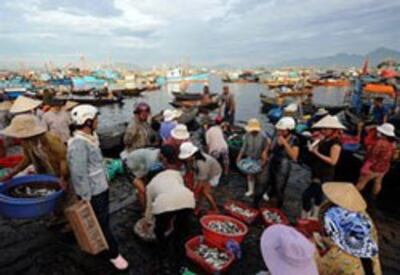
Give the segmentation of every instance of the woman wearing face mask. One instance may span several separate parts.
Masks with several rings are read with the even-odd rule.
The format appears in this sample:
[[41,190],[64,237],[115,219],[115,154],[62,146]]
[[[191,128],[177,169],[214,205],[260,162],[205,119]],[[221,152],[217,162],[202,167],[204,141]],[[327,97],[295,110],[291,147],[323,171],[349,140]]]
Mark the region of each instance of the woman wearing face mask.
[[272,142],[271,148],[270,165],[270,177],[269,182],[275,183],[275,188],[276,194],[278,201],[278,207],[282,207],[283,201],[283,197],[290,171],[290,161],[297,161],[299,154],[299,142],[297,138],[293,133],[296,124],[294,119],[291,117],[284,117],[278,121],[275,127],[277,131],[276,138]]
[[[309,151],[311,152],[313,159],[311,166],[313,179],[310,186],[304,191],[302,201],[303,199],[303,210],[302,214],[303,218],[307,218],[311,216],[316,217],[318,216],[319,208],[323,200],[322,184],[333,180],[335,175],[335,168],[338,162],[341,152],[341,144],[339,139],[340,131],[346,129],[335,116],[327,115],[313,126],[313,129],[319,129],[322,137],[309,147]],[[314,202],[314,207],[312,207],[312,202]]]
[[377,127],[377,132],[378,137],[377,141],[369,150],[360,173],[360,177],[357,184],[357,190],[362,191],[368,183],[372,180],[374,181],[373,192],[373,196],[376,197],[380,193],[382,186],[382,181],[385,175],[389,170],[395,151],[395,129],[393,125],[389,123],[385,123]]

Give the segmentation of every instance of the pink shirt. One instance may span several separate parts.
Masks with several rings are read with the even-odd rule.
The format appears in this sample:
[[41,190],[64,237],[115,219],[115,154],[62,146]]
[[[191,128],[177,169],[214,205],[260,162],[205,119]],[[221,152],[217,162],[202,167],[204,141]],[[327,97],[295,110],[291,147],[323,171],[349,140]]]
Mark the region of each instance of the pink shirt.
[[210,153],[215,151],[216,152],[221,152],[226,151],[228,150],[228,146],[226,141],[222,130],[220,126],[214,126],[207,130],[206,135],[206,141],[208,148],[208,152]]

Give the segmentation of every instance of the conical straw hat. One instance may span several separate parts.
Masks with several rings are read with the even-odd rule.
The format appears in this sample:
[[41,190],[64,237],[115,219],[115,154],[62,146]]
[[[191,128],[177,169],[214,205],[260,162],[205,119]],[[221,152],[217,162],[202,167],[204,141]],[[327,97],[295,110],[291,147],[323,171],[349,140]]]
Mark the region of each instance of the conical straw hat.
[[38,100],[36,100],[23,96],[19,96],[14,102],[14,103],[10,110],[10,113],[14,114],[18,113],[22,113],[27,112],[33,110],[38,107],[42,104],[42,101]]
[[339,121],[337,117],[329,115],[327,115],[324,117],[312,126],[312,128],[320,128],[337,129],[346,129],[346,127]]
[[79,105],[79,103],[74,101],[67,101],[64,107],[62,108],[66,111],[70,111],[71,110],[78,105]]
[[14,104],[10,101],[3,101],[5,102],[1,102],[0,105],[0,111],[9,111],[11,107]]
[[340,182],[327,182],[322,185],[322,189],[326,197],[333,203],[337,205],[350,211],[357,212],[361,212],[366,210],[367,205],[360,193],[352,183]]
[[10,125],[2,131],[0,133],[6,136],[17,138],[28,138],[36,136],[45,133],[47,130],[45,125],[41,123],[37,117],[33,115],[29,114],[22,114],[13,118]]

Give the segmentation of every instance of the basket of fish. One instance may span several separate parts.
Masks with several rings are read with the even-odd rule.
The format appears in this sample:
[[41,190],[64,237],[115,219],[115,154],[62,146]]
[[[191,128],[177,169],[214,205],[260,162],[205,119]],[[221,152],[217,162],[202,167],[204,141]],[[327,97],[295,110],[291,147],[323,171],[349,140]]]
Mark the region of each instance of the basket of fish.
[[0,185],[0,214],[10,218],[19,218],[23,219],[32,218],[37,218],[49,214],[54,211],[58,202],[64,192],[59,185],[59,180],[55,177],[47,175],[31,175],[29,176],[24,176],[15,178]]
[[248,206],[244,203],[236,201],[227,201],[224,205],[224,210],[230,215],[248,224],[249,224],[253,223],[259,214],[259,210],[252,208]]
[[235,218],[223,215],[204,215],[200,220],[201,225],[203,234],[207,242],[221,249],[225,249],[227,241],[233,240],[240,244],[248,232],[247,226],[242,222]]
[[237,163],[237,166],[240,171],[245,174],[256,174],[260,173],[262,169],[261,162],[262,161],[252,159],[250,158],[244,158]]
[[228,271],[234,260],[234,255],[229,251],[224,250],[218,248],[206,241],[203,236],[196,236],[185,243],[186,253],[187,257],[204,269],[207,273],[211,274],[220,273]]
[[261,215],[266,225],[269,226],[275,224],[285,224],[285,225],[289,224],[289,221],[287,217],[280,209],[274,208],[262,208],[261,211]]

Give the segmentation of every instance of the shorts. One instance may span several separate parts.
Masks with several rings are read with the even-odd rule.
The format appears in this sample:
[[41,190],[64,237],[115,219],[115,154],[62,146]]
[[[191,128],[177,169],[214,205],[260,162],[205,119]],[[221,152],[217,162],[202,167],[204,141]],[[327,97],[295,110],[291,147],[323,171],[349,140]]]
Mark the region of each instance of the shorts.
[[215,176],[211,179],[210,180],[209,182],[212,187],[215,187],[219,185],[220,179],[222,174],[220,172],[219,174]]

